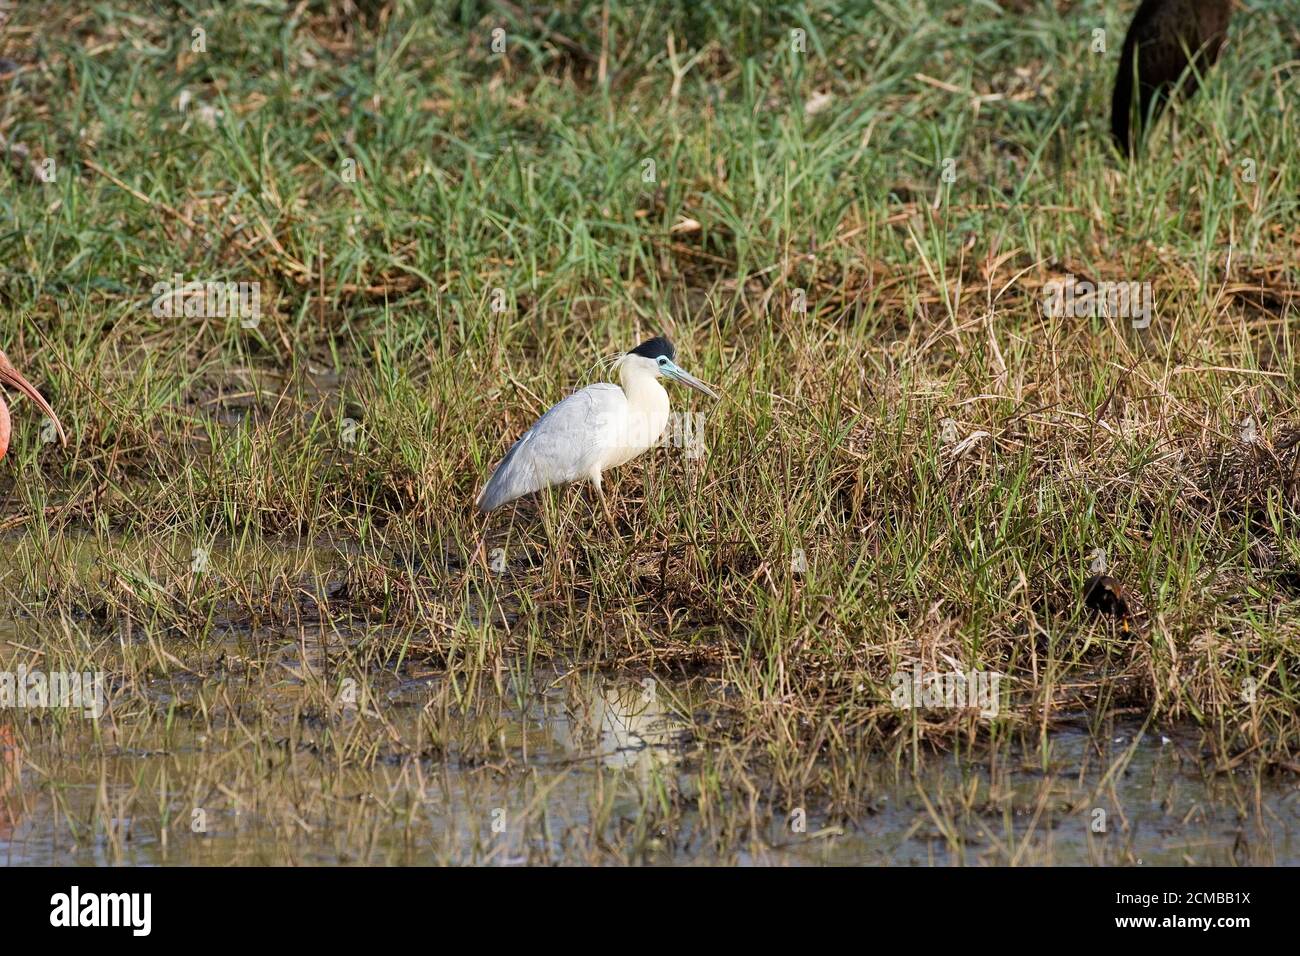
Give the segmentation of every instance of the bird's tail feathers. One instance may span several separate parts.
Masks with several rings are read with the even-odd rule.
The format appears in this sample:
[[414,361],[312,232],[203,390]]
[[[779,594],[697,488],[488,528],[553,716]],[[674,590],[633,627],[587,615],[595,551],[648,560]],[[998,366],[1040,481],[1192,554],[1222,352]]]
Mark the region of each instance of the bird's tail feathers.
[[475,503],[477,508],[482,512],[486,513],[494,510],[510,500],[506,495],[504,481],[499,480],[502,470],[500,465],[480,491]]
[[517,498],[540,488],[533,469],[526,460],[519,457],[519,451],[525,441],[521,438],[509,451],[497,466],[476,500],[476,505],[482,512],[489,512]]

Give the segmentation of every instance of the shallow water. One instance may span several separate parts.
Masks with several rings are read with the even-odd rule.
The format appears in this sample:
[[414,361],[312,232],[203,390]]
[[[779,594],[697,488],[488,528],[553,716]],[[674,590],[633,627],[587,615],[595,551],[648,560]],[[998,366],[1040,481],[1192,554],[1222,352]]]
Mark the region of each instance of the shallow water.
[[[201,649],[159,634],[113,631],[73,639],[98,646],[112,660],[108,712],[97,721],[62,709],[0,708],[0,862],[7,864],[670,863],[801,864],[1300,864],[1300,792],[1293,775],[1271,774],[1244,764],[1233,772],[1211,772],[1192,733],[1118,725],[1099,740],[1083,730],[1059,730],[1040,746],[941,754],[919,751],[859,759],[854,812],[842,813],[811,797],[805,806],[771,806],[772,782],[737,762],[717,724],[726,688],[714,677],[667,681],[643,674],[548,666],[466,675],[414,654],[366,672],[364,689],[349,688],[343,667],[361,644],[386,639],[375,631],[222,630]],[[46,650],[70,645],[57,621],[0,621],[0,672],[55,666]]]
[[[0,859],[9,864],[201,863],[683,862],[890,864],[1004,863],[1059,864],[1102,862],[1160,865],[1300,862],[1300,794],[1288,780],[1247,772],[1205,776],[1177,741],[1151,733],[1138,738],[1127,768],[1102,784],[1111,760],[1135,744],[1131,732],[1118,734],[1100,759],[1091,736],[1080,731],[1056,734],[1046,770],[1035,753],[990,766],[974,758],[929,755],[917,773],[882,764],[872,787],[869,813],[852,822],[827,820],[815,805],[789,816],[758,812],[746,833],[723,847],[691,802],[698,791],[700,756],[675,707],[707,708],[706,688],[575,674],[567,688],[553,687],[523,707],[504,705],[493,731],[502,756],[496,764],[476,764],[442,751],[417,760],[379,757],[368,770],[331,768],[328,750],[297,741],[297,761],[286,758],[282,740],[268,743],[264,768],[229,774],[223,795],[221,761],[247,744],[228,747],[178,721],[152,748],[73,731],[60,739],[84,750],[85,760],[41,743],[42,733],[23,733],[26,715],[10,716],[0,730],[6,757],[0,817]],[[408,733],[434,678],[406,680],[390,689],[388,714],[398,734]],[[337,792],[330,802],[299,801],[297,789],[322,785]],[[202,833],[184,824],[196,804],[209,804]],[[1095,833],[1093,805],[1106,811],[1106,832]],[[39,768],[54,765],[61,771],[47,777]]]

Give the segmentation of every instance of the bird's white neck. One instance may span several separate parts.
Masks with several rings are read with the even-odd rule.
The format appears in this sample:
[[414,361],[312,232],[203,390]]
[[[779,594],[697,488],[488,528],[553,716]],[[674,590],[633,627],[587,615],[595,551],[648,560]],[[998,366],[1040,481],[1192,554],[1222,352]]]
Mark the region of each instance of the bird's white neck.
[[620,370],[620,378],[623,389],[630,403],[646,402],[656,404],[662,402],[665,406],[668,400],[666,391],[660,383],[656,372],[642,363],[624,362]]
[[654,445],[662,435],[669,419],[669,398],[652,366],[643,360],[635,362],[624,362],[620,370],[621,385],[628,403],[628,410],[631,419],[627,445],[629,451],[635,448],[638,453]]

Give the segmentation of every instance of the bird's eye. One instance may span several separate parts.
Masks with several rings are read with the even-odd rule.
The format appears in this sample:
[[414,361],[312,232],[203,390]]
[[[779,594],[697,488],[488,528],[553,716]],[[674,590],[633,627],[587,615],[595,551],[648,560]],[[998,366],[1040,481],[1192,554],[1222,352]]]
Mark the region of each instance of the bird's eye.
[[667,361],[665,357],[660,356],[657,360],[659,366],[664,367]]

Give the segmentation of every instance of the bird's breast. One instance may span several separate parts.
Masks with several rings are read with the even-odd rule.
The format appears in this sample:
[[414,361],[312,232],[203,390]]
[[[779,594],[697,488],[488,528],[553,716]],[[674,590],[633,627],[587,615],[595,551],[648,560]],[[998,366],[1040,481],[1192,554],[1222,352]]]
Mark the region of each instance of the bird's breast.
[[629,401],[620,415],[612,416],[604,443],[601,465],[602,469],[616,467],[629,461],[643,453],[658,443],[666,427],[670,415],[666,394],[663,401]]

